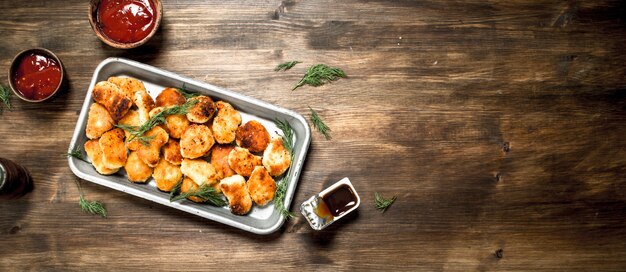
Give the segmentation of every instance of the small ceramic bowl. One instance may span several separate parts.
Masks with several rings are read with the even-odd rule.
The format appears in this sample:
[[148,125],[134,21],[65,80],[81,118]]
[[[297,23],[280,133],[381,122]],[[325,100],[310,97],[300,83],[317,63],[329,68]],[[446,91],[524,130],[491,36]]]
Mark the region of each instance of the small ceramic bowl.
[[[30,102],[42,102],[47,100],[51,98],[61,89],[64,83],[65,79],[65,70],[63,65],[61,61],[52,51],[42,48],[34,48],[25,50],[17,54],[12,61],[10,67],[8,74],[8,79],[9,85],[12,90],[16,96],[25,101]],[[60,68],[61,78],[58,84],[53,91],[48,96],[41,99],[35,100],[23,96],[21,92],[19,92],[15,83],[15,72],[18,68],[23,57],[33,53],[46,56],[56,61]]]
[[106,35],[98,25],[97,18],[97,10],[101,0],[90,0],[90,4],[88,16],[90,24],[97,37],[103,42],[110,46],[120,49],[129,49],[138,47],[142,45],[147,42],[150,38],[154,36],[160,26],[161,20],[163,16],[163,11],[162,4],[161,0],[151,0],[155,7],[155,15],[156,19],[154,27],[151,31],[146,37],[139,41],[130,43],[125,43],[114,40],[106,36]]

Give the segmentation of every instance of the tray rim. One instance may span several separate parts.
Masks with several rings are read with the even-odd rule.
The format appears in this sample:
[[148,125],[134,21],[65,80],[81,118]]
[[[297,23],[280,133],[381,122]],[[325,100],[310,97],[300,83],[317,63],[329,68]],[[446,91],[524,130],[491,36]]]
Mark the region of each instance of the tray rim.
[[[91,91],[96,84],[97,78],[103,68],[112,63],[117,62],[168,77],[174,80],[192,84],[200,88],[212,91],[260,106],[289,116],[303,125],[304,130],[302,150],[297,158],[291,163],[294,168],[293,175],[289,181],[284,203],[288,211],[294,198],[295,190],[299,182],[299,179],[310,144],[311,138],[311,130],[305,118],[297,112],[263,101],[259,99],[240,94],[208,83],[195,80],[163,69],[139,62],[123,58],[114,57],[110,57],[100,62],[94,71],[91,81],[85,96],[79,117],[77,119],[75,128],[68,149],[74,148],[81,134],[81,126],[78,120],[86,120],[88,109],[91,104],[92,95]],[[102,175],[96,176],[85,173],[78,169],[77,163],[78,159],[72,157],[68,157],[68,163],[72,172],[80,178],[91,182],[160,204],[183,211],[214,221],[250,232],[263,235],[270,234],[276,231],[283,225],[286,220],[285,216],[279,213],[279,219],[272,225],[266,228],[259,228],[229,218],[223,217],[213,213],[200,211],[191,205],[181,205],[180,202],[174,202],[164,201],[158,198],[150,198],[148,194],[135,188],[126,186],[107,180],[107,176]]]

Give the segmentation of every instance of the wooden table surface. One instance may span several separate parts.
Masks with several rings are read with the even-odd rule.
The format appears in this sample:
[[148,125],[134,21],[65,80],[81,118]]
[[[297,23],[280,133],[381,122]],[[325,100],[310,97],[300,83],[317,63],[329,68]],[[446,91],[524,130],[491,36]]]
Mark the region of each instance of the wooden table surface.
[[[87,21],[88,1],[0,1],[0,71],[6,74],[13,57],[21,50],[39,46],[55,51],[65,64],[69,86],[52,101],[33,105],[12,97],[13,110],[0,114],[0,154],[30,169],[36,189],[19,200],[0,202],[0,270],[109,270],[113,269],[204,270],[302,270],[377,270],[474,271],[495,270],[626,271],[626,20],[626,3],[620,1],[431,1],[425,0],[265,1],[164,1],[165,18],[157,35],[144,46],[128,51],[114,49],[97,40]],[[308,106],[316,109],[332,130],[332,141],[315,132],[291,209],[335,180],[349,176],[363,200],[358,212],[322,231],[313,231],[301,216],[286,222],[278,232],[265,236],[252,234],[85,181],[81,183],[87,199],[103,201],[110,215],[106,220],[80,212],[76,180],[64,157],[95,67],[107,57],[122,57],[139,61],[309,115]],[[349,77],[321,87],[292,88],[308,67],[319,62],[343,68]],[[374,208],[374,192],[399,198],[385,214]],[[304,62],[287,72],[273,72],[274,66],[290,59]]]

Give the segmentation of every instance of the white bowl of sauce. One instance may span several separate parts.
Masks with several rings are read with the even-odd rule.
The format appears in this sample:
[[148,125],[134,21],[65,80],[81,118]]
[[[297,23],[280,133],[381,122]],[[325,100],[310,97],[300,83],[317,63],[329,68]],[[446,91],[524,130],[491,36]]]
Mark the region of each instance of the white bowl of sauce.
[[316,230],[320,230],[325,228],[334,222],[345,216],[359,207],[360,203],[360,199],[349,179],[346,177],[327,188],[318,194],[313,196],[301,204],[300,210],[309,223],[312,228]]

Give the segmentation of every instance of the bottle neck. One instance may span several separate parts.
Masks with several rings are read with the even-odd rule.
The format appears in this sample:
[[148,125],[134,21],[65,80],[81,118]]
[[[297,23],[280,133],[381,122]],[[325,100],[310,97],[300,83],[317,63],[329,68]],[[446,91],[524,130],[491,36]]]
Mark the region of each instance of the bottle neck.
[[3,164],[0,161],[0,191],[3,188],[6,182],[7,176],[6,171]]

